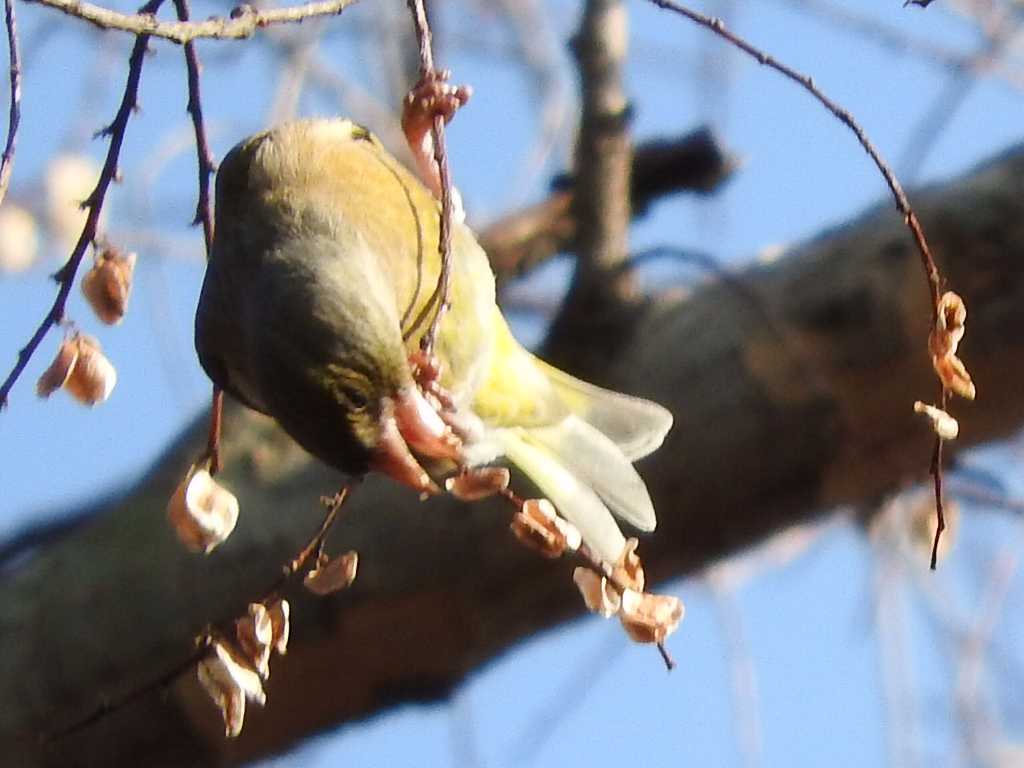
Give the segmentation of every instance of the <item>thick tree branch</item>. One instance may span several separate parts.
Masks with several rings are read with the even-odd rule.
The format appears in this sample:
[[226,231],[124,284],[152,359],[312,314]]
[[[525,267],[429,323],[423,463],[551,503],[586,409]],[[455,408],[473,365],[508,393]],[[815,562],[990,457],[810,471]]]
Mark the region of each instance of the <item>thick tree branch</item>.
[[[423,505],[389,483],[367,483],[332,533],[329,549],[360,551],[360,575],[351,591],[321,601],[296,594],[292,645],[270,678],[267,710],[251,712],[240,741],[224,741],[219,717],[189,673],[63,739],[44,743],[39,736],[58,730],[167,672],[191,652],[191,639],[209,621],[235,617],[315,528],[322,514],[314,496],[337,487],[338,476],[311,461],[268,421],[230,408],[224,480],[242,499],[243,516],[232,539],[207,560],[184,553],[164,519],[165,501],[207,436],[201,423],[190,428],[137,489],[6,577],[0,588],[0,738],[10,765],[219,765],[282,749],[303,735],[376,712],[397,702],[442,697],[471,670],[524,637],[582,611],[565,562],[542,563],[511,540],[504,506],[464,505],[440,498]],[[888,203],[840,230],[831,231],[772,266],[754,268],[740,275],[744,288],[715,282],[684,302],[657,302],[637,322],[633,337],[641,339],[607,364],[602,378],[612,385],[660,400],[676,413],[677,423],[664,447],[641,465],[659,511],[659,530],[641,544],[645,564],[654,580],[687,573],[790,524],[822,514],[836,504],[869,502],[910,479],[922,479],[931,431],[912,411],[912,399],[932,377],[923,340],[932,310],[921,288],[917,254],[899,217]],[[962,354],[985,397],[961,408],[961,438],[950,449],[1006,436],[1024,422],[1019,386],[1024,367],[1024,269],[1024,147],[953,184],[915,196],[944,270],[960,288],[972,312]]]
[[[655,201],[676,192],[685,191],[706,194],[719,189],[739,165],[739,161],[722,147],[709,128],[701,128],[690,133],[671,138],[651,140],[637,146],[632,159],[630,197],[633,217],[642,216]],[[555,255],[578,250],[575,193],[578,185],[574,177],[563,177],[556,182],[555,189],[547,199],[498,220],[481,233],[480,241],[488,255],[499,281],[521,275]]]
[[622,314],[634,308],[639,297],[636,275],[620,267],[628,259],[631,210],[630,195],[633,148],[628,125],[628,101],[624,86],[623,70],[628,44],[628,14],[623,0],[588,0],[573,47],[580,71],[582,111],[575,165],[578,184],[574,202],[578,225],[575,273],[563,306],[553,322],[545,352],[558,364],[566,368],[582,364],[574,355],[586,347],[575,338],[594,331],[595,320],[604,320],[596,332],[605,337],[605,354],[611,353],[625,340],[615,332],[622,324]]

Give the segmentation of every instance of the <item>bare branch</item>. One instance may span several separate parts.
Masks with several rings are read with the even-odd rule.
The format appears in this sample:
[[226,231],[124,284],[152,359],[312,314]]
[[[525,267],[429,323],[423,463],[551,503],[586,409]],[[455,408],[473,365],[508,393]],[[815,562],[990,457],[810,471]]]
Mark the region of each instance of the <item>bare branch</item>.
[[[129,119],[137,104],[138,88],[149,36],[142,34],[137,37],[129,59],[127,80],[121,103],[112,123],[99,133],[110,137],[110,146],[96,186],[84,203],[89,212],[80,236],[66,263],[53,277],[59,284],[58,293],[50,309],[29,341],[19,352],[15,366],[0,387],[0,411],[6,405],[9,392],[49,330],[64,319],[65,306],[78,270],[87,248],[96,238],[99,219],[107,190],[117,174],[118,159]],[[153,14],[164,0],[151,0],[140,9],[140,14]]]
[[[421,339],[421,347],[429,360],[437,330],[449,304],[451,261],[451,232],[453,211],[452,184],[445,143],[445,118],[439,114],[434,116],[432,125],[434,160],[437,166],[440,189],[441,208],[438,247],[441,263],[437,286],[426,305],[428,310],[436,305],[437,309],[426,332]],[[420,83],[437,76],[431,46],[431,33],[423,0],[408,0],[419,45],[420,65]]]
[[[188,81],[188,96],[187,109],[192,121],[195,135],[198,167],[198,196],[194,224],[202,224],[207,257],[209,257],[213,236],[213,223],[210,200],[209,187],[210,178],[216,168],[206,133],[202,110],[200,80],[201,64],[193,41],[184,43],[184,51]],[[178,17],[183,22],[187,22],[190,15],[188,0],[175,0],[175,6]]]
[[[847,110],[824,94],[814,83],[811,78],[780,62],[727,29],[721,19],[706,16],[683,6],[672,0],[649,0],[657,7],[674,12],[710,30],[763,65],[773,69],[802,87],[854,133],[862,147],[876,165],[885,180],[915,242],[932,298],[932,323],[934,328],[939,319],[943,280],[932,255],[922,227],[902,187],[894,173],[868,138],[865,131]],[[939,540],[944,527],[942,475],[943,437],[936,436],[931,466],[934,483],[938,525],[935,536],[931,566],[934,571]],[[945,410],[949,392],[945,384],[940,381],[939,396],[940,407]]]
[[8,131],[6,143],[0,163],[0,203],[2,203],[9,187],[14,160],[17,132],[20,120],[21,73],[14,0],[5,0],[5,13],[9,52],[10,96]]
[[294,23],[317,17],[338,15],[358,0],[325,0],[292,7],[257,10],[246,4],[233,10],[231,18],[217,17],[198,22],[191,21],[161,22],[150,13],[143,12],[133,15],[124,14],[93,4],[76,0],[30,0],[83,20],[102,29],[115,30],[162,38],[181,45],[200,38],[221,39],[238,39],[251,37],[257,29],[277,24]]

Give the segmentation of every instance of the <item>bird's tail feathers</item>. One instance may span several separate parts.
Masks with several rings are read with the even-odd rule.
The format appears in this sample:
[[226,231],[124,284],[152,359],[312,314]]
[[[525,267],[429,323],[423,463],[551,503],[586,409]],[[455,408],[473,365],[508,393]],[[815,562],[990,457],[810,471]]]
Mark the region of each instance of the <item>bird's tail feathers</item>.
[[494,436],[500,443],[504,454],[529,477],[555,506],[561,515],[578,528],[584,541],[605,561],[613,564],[623,551],[625,540],[609,509],[585,478],[580,477],[563,463],[564,459],[558,450],[550,448],[551,436],[546,440],[537,438],[537,432],[558,429],[554,427],[541,430],[528,430],[521,428],[499,429]]
[[572,413],[612,441],[628,461],[633,462],[651,453],[661,445],[673,422],[672,414],[665,408],[651,401],[601,388],[578,379],[556,368],[538,360],[560,398]]
[[581,483],[594,491],[617,517],[642,531],[654,531],[656,524],[655,510],[645,483],[618,445],[592,425],[571,414],[557,425],[527,430],[527,439],[545,449]]

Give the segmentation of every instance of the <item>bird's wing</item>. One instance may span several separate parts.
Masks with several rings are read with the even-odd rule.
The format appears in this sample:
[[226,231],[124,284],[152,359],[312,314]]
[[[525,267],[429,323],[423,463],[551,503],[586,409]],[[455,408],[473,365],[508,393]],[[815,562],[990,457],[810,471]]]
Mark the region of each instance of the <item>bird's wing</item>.
[[529,429],[528,436],[532,443],[545,449],[579,480],[595,492],[616,516],[642,531],[653,531],[656,526],[655,510],[644,482],[630,461],[610,438],[575,415],[571,415],[555,426]]
[[224,358],[218,350],[232,351],[237,349],[243,336],[234,324],[240,309],[231,302],[231,307],[226,304],[215,264],[210,263],[204,280],[201,299],[197,307],[195,326],[195,345],[201,366],[216,386],[249,408],[267,414],[267,410],[253,389],[246,385],[246,377],[231,360]]

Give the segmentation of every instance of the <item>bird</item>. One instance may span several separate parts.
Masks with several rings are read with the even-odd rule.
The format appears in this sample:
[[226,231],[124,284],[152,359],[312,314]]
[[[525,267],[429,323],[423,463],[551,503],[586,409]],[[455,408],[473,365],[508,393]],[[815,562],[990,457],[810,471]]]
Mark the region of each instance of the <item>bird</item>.
[[503,461],[517,466],[580,533],[584,542],[607,563],[615,563],[626,543],[615,517],[642,531],[653,531],[657,520],[649,492],[633,463],[659,447],[672,424],[672,414],[659,404],[586,383],[540,360],[515,340],[496,302],[495,280],[487,257],[469,227],[458,221],[452,226],[449,306],[440,318],[431,358],[436,362],[435,386],[421,386],[424,364],[421,342],[440,306],[438,238],[440,206],[436,194],[388,152],[373,132],[347,119],[336,117],[290,121],[242,140],[225,156],[216,176],[214,237],[196,312],[195,343],[200,364],[215,385],[250,408],[273,417],[295,441],[316,458],[352,476],[378,471],[424,495],[438,491],[432,475]]

